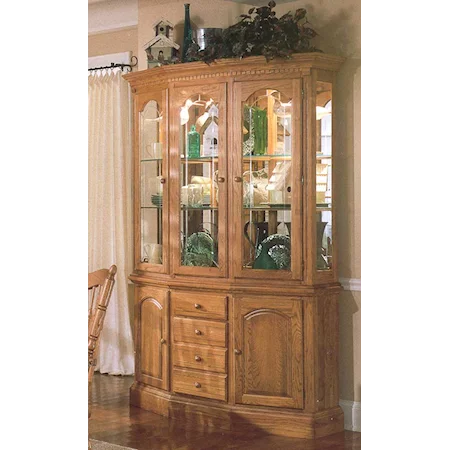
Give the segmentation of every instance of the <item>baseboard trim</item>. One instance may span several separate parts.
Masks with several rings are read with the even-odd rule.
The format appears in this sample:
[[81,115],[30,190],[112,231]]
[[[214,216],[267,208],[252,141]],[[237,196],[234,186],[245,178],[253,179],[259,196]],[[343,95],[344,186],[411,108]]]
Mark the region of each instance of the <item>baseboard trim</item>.
[[344,428],[345,430],[361,432],[361,402],[357,402],[345,400],[340,400],[339,403],[343,411],[344,415]]

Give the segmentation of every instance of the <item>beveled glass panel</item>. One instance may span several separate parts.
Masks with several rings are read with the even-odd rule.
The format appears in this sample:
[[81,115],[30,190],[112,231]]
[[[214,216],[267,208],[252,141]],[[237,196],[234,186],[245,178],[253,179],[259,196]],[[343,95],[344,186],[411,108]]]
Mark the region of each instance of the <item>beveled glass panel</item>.
[[324,82],[318,81],[316,93],[316,172],[316,238],[316,270],[330,270],[332,267],[332,200],[333,202],[332,182],[332,84],[328,82]]
[[180,152],[180,196],[181,202],[180,206],[181,252],[180,258],[182,266],[219,267],[219,208],[227,205],[219,205],[218,198],[219,181],[218,177],[219,159],[223,157],[225,151],[219,139],[219,115],[220,105],[211,98],[203,95],[194,95],[185,101],[180,110],[180,140],[179,144]]
[[282,270],[290,271],[291,267],[291,210],[292,188],[291,163],[292,141],[292,123],[291,119],[292,101],[277,90],[266,89],[253,92],[241,105],[242,119],[242,159],[243,207],[242,211],[243,235],[243,268]]
[[151,99],[140,114],[140,194],[141,198],[140,205],[141,234],[140,241],[140,262],[162,265],[163,223],[162,217],[163,193],[161,181],[162,175],[163,153],[162,130],[162,116],[158,103]]

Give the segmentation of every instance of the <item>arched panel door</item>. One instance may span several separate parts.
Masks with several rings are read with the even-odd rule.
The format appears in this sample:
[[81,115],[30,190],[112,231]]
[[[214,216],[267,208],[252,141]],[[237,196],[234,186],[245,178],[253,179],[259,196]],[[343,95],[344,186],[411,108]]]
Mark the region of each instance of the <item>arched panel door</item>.
[[248,297],[235,299],[234,318],[235,347],[234,351],[235,361],[235,385],[236,403],[255,405],[296,408],[303,408],[303,366],[302,343],[302,315],[301,300],[297,299],[257,298]]
[[226,233],[227,215],[227,128],[226,87],[225,83],[175,88],[171,100],[171,145],[172,157],[171,196],[171,217],[176,218],[171,225],[173,256],[173,269],[176,274],[202,276],[225,277],[227,272],[227,237]]
[[263,279],[301,279],[303,270],[301,213],[302,201],[302,175],[300,94],[301,80],[264,80],[236,83],[235,89],[234,142],[232,185],[233,216],[235,220],[231,232],[231,240],[235,242],[233,258],[233,271],[236,276]]
[[137,226],[135,230],[135,267],[140,270],[162,273],[167,273],[169,269],[169,232],[168,201],[169,197],[168,186],[168,165],[167,94],[167,90],[155,90],[135,97],[135,116],[137,120],[135,135],[135,179],[139,180],[135,185],[135,204],[134,219]]
[[139,302],[137,303],[136,350],[138,356],[136,359],[136,377],[137,381],[162,389],[167,390],[168,386],[168,315],[167,292],[163,290],[145,287],[146,288],[138,288],[138,294]]

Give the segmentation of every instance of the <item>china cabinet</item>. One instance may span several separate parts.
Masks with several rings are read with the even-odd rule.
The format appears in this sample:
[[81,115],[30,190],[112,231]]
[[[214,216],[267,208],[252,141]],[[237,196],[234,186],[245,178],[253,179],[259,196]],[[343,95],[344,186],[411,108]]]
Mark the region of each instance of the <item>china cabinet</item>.
[[135,285],[135,322],[136,374],[130,398],[132,404],[193,425],[208,425],[234,430],[260,428],[274,434],[312,439],[343,430],[343,415],[338,403],[338,298],[340,290],[336,265],[336,200],[338,192],[333,171],[335,108],[334,102],[335,76],[344,59],[321,53],[296,54],[289,60],[267,62],[262,56],[238,60],[221,60],[209,65],[199,62],[163,66],[125,75],[133,95],[134,121],[134,176],[135,268],[130,278]]

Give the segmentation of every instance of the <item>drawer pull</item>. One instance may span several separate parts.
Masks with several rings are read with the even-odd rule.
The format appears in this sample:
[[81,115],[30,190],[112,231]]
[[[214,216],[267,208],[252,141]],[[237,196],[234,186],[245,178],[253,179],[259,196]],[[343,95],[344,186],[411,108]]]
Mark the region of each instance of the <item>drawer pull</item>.
[[199,355],[195,355],[195,361],[196,361],[200,362],[202,359]]
[[201,305],[196,303],[195,302],[194,307],[197,309],[201,309]]
[[237,355],[241,355],[242,353],[242,351],[238,349],[234,349],[234,353]]
[[201,386],[201,384],[197,382],[195,382],[194,385],[196,388],[200,388]]
[[196,335],[201,335],[202,333],[200,330],[196,329],[195,332]]
[[165,344],[166,342],[167,341],[163,338],[161,338],[160,342],[162,343],[160,344]]

